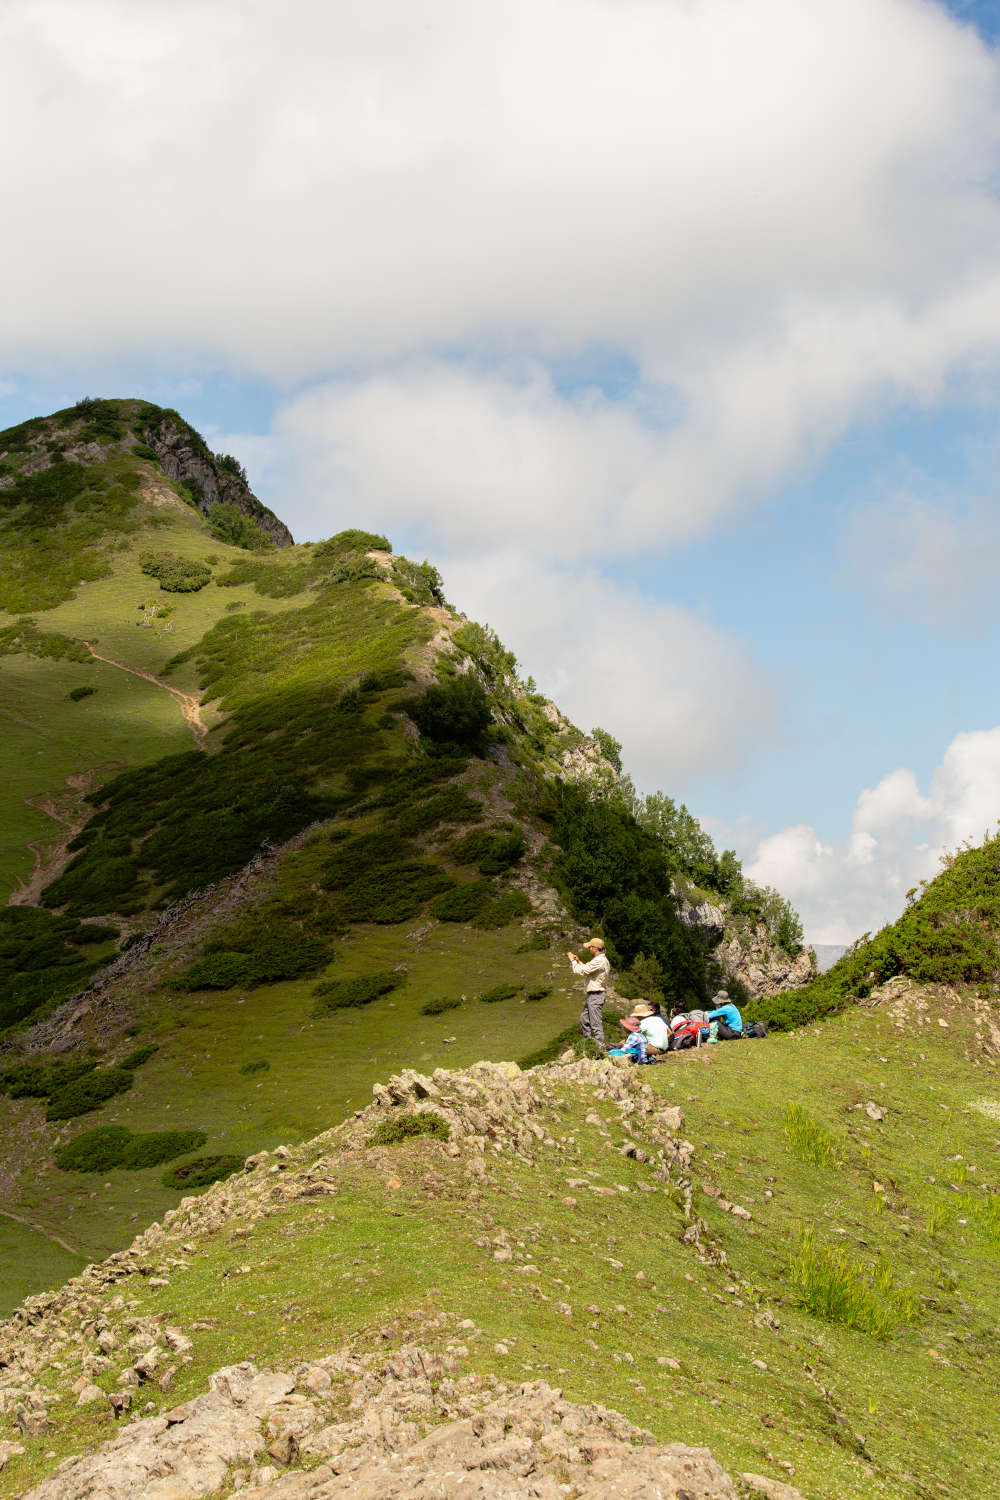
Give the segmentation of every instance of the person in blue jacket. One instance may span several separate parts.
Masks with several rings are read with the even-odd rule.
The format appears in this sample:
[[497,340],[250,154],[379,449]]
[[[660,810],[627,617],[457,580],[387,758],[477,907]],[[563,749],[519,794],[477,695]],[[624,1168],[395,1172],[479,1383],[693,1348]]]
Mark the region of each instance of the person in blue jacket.
[[740,1011],[730,999],[727,991],[723,988],[713,996],[713,1008],[707,1011],[709,1020],[718,1022],[718,1034],[719,1040],[737,1039],[743,1037],[743,1021]]

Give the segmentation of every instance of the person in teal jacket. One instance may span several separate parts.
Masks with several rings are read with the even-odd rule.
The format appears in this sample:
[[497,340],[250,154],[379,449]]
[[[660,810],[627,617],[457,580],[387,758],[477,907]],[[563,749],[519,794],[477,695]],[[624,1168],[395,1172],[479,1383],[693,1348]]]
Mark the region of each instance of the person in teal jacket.
[[720,990],[713,998],[714,1008],[707,1012],[710,1021],[718,1021],[719,1040],[736,1039],[743,1036],[743,1022],[741,1014],[736,1005],[730,1001],[727,990]]

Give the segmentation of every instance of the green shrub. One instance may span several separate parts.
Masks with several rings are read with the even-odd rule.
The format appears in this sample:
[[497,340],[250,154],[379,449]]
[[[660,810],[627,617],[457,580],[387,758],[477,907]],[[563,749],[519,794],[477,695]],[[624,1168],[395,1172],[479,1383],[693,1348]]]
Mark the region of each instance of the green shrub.
[[453,786],[436,795],[407,809],[397,820],[396,827],[401,835],[410,835],[450,823],[463,822],[480,818],[483,806],[459,787]]
[[538,985],[530,988],[525,992],[525,999],[530,1002],[538,1002],[548,997],[552,992],[551,987],[543,985]]
[[384,575],[382,570],[376,562],[364,553],[349,553],[336,561],[327,576],[327,581],[332,584],[356,583],[382,579]]
[[123,1059],[119,1066],[130,1071],[140,1067],[152,1057],[159,1049],[158,1045],[150,1043],[136,1049]]
[[244,466],[234,455],[217,453],[213,455],[217,468],[223,472],[241,481],[244,485],[248,484],[247,474]]
[[28,906],[0,907],[0,1029],[41,1012],[83,987],[103,958],[93,956],[93,950],[117,935],[117,929],[107,925],[88,925],[69,915],[57,916],[43,909]]
[[158,463],[158,456],[153,448],[145,443],[137,443],[132,446],[131,453],[136,457],[151,461]]
[[162,1164],[204,1144],[208,1134],[199,1130],[173,1130],[169,1131],[140,1133],[133,1134],[126,1145],[121,1162],[122,1167],[131,1170],[139,1170]]
[[221,951],[206,955],[195,962],[182,980],[182,987],[189,990],[212,989],[250,988],[254,985],[254,960],[252,955],[246,953]]
[[383,535],[357,529],[346,529],[315,546],[313,555],[323,560],[350,552],[383,551],[391,554],[392,549],[389,540]]
[[46,1120],[55,1121],[70,1119],[98,1108],[110,1098],[130,1090],[134,1081],[133,1073],[121,1067],[112,1067],[87,1073],[50,1094],[46,1115]]
[[492,718],[489,700],[481,684],[473,674],[465,673],[443,683],[431,684],[421,697],[410,705],[409,711],[421,734],[436,746],[453,752],[457,749],[482,750],[484,738]]
[[486,879],[457,885],[446,891],[431,902],[430,913],[440,921],[453,922],[470,922],[482,912],[493,895],[493,883]]
[[506,892],[497,899],[489,902],[479,911],[473,920],[473,925],[482,929],[495,929],[504,927],[530,913],[532,909],[530,899],[521,890],[512,890]]
[[402,985],[407,977],[399,971],[383,971],[351,978],[339,978],[322,981],[313,988],[313,995],[318,998],[317,1014],[322,1015],[341,1009],[365,1006]]
[[445,604],[442,579],[436,567],[426,561],[418,565],[405,558],[393,559],[392,572],[392,581],[409,603],[423,606]]
[[69,700],[76,702],[96,693],[98,689],[92,685],[80,685],[70,690],[67,696]]
[[228,502],[213,501],[208,507],[207,518],[211,535],[218,540],[249,551],[262,551],[270,549],[274,544],[270,536],[254,524],[253,520],[236,505]]
[[121,1164],[126,1146],[131,1138],[131,1130],[121,1125],[105,1125],[87,1131],[76,1137],[72,1141],[56,1150],[54,1158],[56,1164],[61,1170],[85,1172],[105,1172],[117,1167]]
[[236,1155],[216,1155],[206,1157],[196,1158],[189,1162],[180,1164],[164,1174],[162,1181],[165,1186],[177,1189],[191,1189],[206,1186],[223,1179],[240,1170],[244,1164],[244,1158]]
[[55,1153],[56,1165],[63,1170],[85,1172],[104,1172],[116,1168],[139,1170],[159,1165],[203,1144],[207,1137],[204,1132],[196,1130],[178,1130],[158,1132],[133,1133],[124,1126],[107,1125],[84,1132]]
[[716,981],[722,979],[722,970],[710,961],[708,942],[700,930],[680,922],[672,892],[672,872],[656,837],[642,826],[621,800],[605,797],[591,798],[586,787],[559,783],[554,790],[552,839],[560,848],[552,872],[580,925],[603,930],[614,963],[627,968],[642,954],[656,962],[662,974],[666,1001],[686,1009],[705,1004]]
[[451,845],[449,852],[456,861],[463,864],[477,865],[483,875],[499,875],[520,861],[528,848],[522,829],[515,827],[506,830],[475,829]]
[[425,1002],[420,1008],[420,1014],[431,1016],[441,1014],[450,1010],[460,1007],[462,1003],[461,998],[455,997],[438,997]]
[[515,997],[521,994],[522,986],[511,983],[502,983],[481,993],[478,998],[481,1003],[498,1003]]
[[270,1069],[270,1064],[268,1060],[264,1059],[250,1060],[240,1068],[241,1075],[251,1075]]
[[154,577],[159,581],[161,589],[168,592],[197,592],[211,581],[211,570],[203,562],[179,557],[169,552],[159,553],[145,551],[139,554],[140,570],[146,575]]
[[34,1097],[47,1098],[81,1077],[94,1071],[97,1065],[97,1059],[92,1057],[60,1061],[53,1061],[45,1056],[18,1062],[10,1062],[0,1068],[0,1091],[12,1098]]
[[393,1116],[377,1125],[367,1140],[370,1146],[392,1144],[425,1136],[446,1140],[450,1138],[450,1126],[442,1116],[429,1110],[414,1112],[404,1112]]

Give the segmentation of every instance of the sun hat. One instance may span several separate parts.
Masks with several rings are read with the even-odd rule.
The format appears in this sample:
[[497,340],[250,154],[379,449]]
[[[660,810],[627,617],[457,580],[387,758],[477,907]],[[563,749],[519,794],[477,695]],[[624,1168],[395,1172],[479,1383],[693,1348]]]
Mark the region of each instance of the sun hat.
[[583,946],[588,948],[596,946],[602,951],[604,951],[605,947],[604,940],[598,937],[591,937]]
[[642,1018],[653,1016],[655,1013],[652,1007],[645,1001],[639,1001],[633,1006],[632,1015]]

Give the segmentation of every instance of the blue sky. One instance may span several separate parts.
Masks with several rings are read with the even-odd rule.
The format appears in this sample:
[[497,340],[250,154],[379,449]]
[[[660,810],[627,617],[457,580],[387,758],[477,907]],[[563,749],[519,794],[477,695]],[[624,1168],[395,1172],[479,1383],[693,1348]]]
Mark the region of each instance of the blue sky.
[[399,549],[438,562],[454,604],[497,628],[528,672],[586,728],[598,722],[619,735],[639,786],[677,795],[761,878],[795,900],[815,941],[843,941],[897,913],[904,893],[947,849],[1000,817],[1000,707],[996,693],[1000,308],[1000,0],[592,0],[490,6],[456,0],[376,0],[364,8],[297,0],[280,16],[262,0],[54,0],[45,8],[13,0],[4,18],[0,82],[24,147],[0,166],[13,235],[4,238],[7,309],[0,318],[0,424],[94,394],[137,394],[173,407],[246,464],[256,489],[305,540],[353,523],[387,531]]

